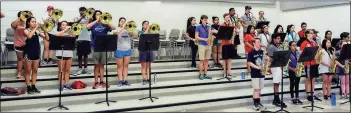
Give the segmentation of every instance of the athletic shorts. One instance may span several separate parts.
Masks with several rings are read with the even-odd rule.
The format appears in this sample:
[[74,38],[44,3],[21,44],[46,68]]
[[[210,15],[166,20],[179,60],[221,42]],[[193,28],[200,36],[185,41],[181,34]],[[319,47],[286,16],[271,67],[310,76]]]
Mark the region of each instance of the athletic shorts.
[[[319,65],[317,64],[318,65],[305,66],[305,68],[306,78],[310,78],[310,75],[312,75],[312,78],[318,78],[319,77],[319,73],[318,69]],[[311,68],[308,68],[309,67]]]
[[211,50],[210,52],[211,47],[206,46],[202,45],[198,45],[199,56],[199,60],[205,60],[206,59],[207,60],[211,58]]
[[94,52],[92,49],[93,53],[92,52],[93,56],[93,60],[94,64],[106,64],[107,63],[106,60],[107,56],[105,52]]
[[14,47],[14,50],[17,52],[23,52],[25,49],[25,44],[24,46],[18,47]]
[[[63,57],[63,60],[69,60],[73,57]],[[62,56],[56,56],[57,60],[61,60],[62,58]]]
[[139,62],[154,62],[154,58],[153,51],[139,51]]
[[124,57],[131,56],[132,52],[131,50],[124,51],[118,50],[116,50],[115,53],[115,55],[114,55],[116,58],[123,59]]
[[77,41],[77,53],[75,53],[79,56],[83,56],[88,55],[91,53],[91,42],[90,41],[86,41],[80,40],[82,41]]
[[225,59],[234,59],[234,53],[235,55],[234,50],[234,45],[232,44],[228,44],[230,45],[223,45],[222,48],[222,58]]
[[271,68],[271,70],[273,79],[273,83],[280,83],[282,78],[282,72],[281,67],[275,67]]
[[251,78],[252,85],[253,89],[262,89],[264,86],[264,82],[265,78]]

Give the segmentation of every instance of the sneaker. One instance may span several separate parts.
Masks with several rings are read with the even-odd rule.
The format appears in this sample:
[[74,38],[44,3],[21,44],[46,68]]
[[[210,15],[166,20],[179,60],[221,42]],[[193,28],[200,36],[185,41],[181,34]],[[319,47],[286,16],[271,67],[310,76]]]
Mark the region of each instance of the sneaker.
[[257,105],[256,102],[253,106],[253,108],[255,111],[259,111],[260,107],[258,103]]
[[58,89],[58,90],[63,91],[65,89],[64,85],[61,85]]
[[259,109],[262,110],[266,110],[266,108],[260,103],[258,103]]
[[298,99],[296,99],[297,103],[301,105],[304,103]]
[[47,62],[43,60],[41,60],[40,63],[41,66],[43,66],[47,65]]
[[27,94],[33,94],[33,91],[31,87],[27,87]]
[[149,83],[145,80],[143,80],[142,83],[142,85],[145,85]]
[[346,99],[346,96],[345,95],[341,95],[340,99]]
[[131,85],[126,79],[123,83],[124,85],[129,86]]
[[41,91],[39,91],[36,87],[32,87],[32,91],[35,93],[41,93]]
[[117,85],[119,87],[123,86],[123,82],[121,81],[119,81]]
[[307,100],[310,101],[312,101],[313,97],[312,99],[312,96],[307,96]]
[[199,77],[200,81],[201,80],[205,79],[205,76],[200,74]]
[[297,105],[298,104],[297,99],[293,99],[291,100],[292,104]]
[[72,87],[70,85],[66,84],[65,86],[64,84],[64,88],[67,90],[72,90]]
[[324,100],[328,100],[328,96],[326,95],[324,95]]
[[89,73],[87,68],[84,68],[82,72],[82,74],[86,74]]
[[95,89],[99,87],[100,85],[101,84],[97,82],[93,85],[92,89]]
[[217,64],[219,68],[223,68],[223,65],[220,63]]
[[271,103],[277,107],[281,107],[286,108],[287,106],[285,103],[280,101],[281,100],[278,100],[274,101]]
[[350,98],[348,93],[346,96],[346,99],[349,99]]
[[208,75],[205,74],[204,77],[206,79],[212,79],[212,77]]
[[76,74],[77,75],[81,75],[83,70],[82,68],[79,68]]
[[316,96],[313,96],[314,100],[323,101]]
[[103,82],[100,82],[100,83],[103,88],[107,88],[105,87],[109,88],[109,85]]

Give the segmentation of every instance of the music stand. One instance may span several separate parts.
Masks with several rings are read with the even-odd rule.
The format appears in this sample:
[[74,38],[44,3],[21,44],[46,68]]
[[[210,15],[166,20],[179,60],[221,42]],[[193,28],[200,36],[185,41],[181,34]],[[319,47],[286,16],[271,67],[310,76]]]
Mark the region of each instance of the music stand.
[[268,26],[270,22],[271,21],[258,21],[256,27],[255,25],[255,29],[260,29],[265,25],[267,25]]
[[[339,59],[338,60],[340,61],[345,60],[349,60],[350,62],[351,58],[351,53],[347,51],[351,51],[351,44],[347,44],[343,46],[341,50]],[[349,100],[340,104],[341,105],[348,103],[350,103],[351,98],[349,98]],[[348,94],[351,95],[351,93]],[[350,76],[350,71],[349,74]]]
[[[310,64],[309,64],[311,67],[311,61],[314,60],[314,59],[319,47],[317,46],[313,47],[308,47],[304,48],[304,49],[300,57],[298,62],[310,62]],[[306,108],[310,107],[312,108],[311,110],[312,112],[314,107],[321,109],[325,109],[324,108],[316,106],[314,106],[314,100],[313,98],[314,94],[313,96],[314,91],[313,90],[315,89],[312,89],[312,75],[309,74],[311,73],[306,72],[307,79],[308,77],[310,80],[311,93],[312,99],[311,106],[305,106],[302,108]]]
[[[61,56],[61,61],[63,61],[63,50],[72,50],[72,52],[75,48],[75,46],[76,38],[70,37],[59,36],[51,35],[50,40],[49,50],[61,50],[62,54],[61,52],[62,58]],[[64,77],[63,76],[63,70],[61,66],[60,72],[61,79],[59,83],[60,87],[59,92],[59,104],[56,106],[49,108],[48,111],[52,111],[50,110],[57,108],[62,109],[69,110],[68,108],[63,105],[62,105],[61,101],[62,93],[62,82]],[[62,66],[64,65],[60,65]]]
[[[105,70],[106,76],[105,74],[106,84],[108,85],[108,70],[107,63],[108,65],[107,56],[107,52],[115,51],[117,48],[117,35],[97,35],[95,41],[94,39],[95,43],[94,52],[105,52],[106,57],[105,62],[106,60],[105,66],[106,66]],[[109,102],[111,102],[115,103],[117,101],[109,100],[108,97],[108,87],[107,85],[106,88],[106,92],[105,90],[106,96],[106,100],[94,103],[97,104],[99,104],[105,102],[107,103],[107,106],[109,106]]]
[[[281,73],[283,76],[283,71],[285,66],[287,66],[288,63],[290,58],[290,53],[292,52],[288,51],[277,51],[273,53],[273,57],[271,58],[273,58],[272,63],[270,66],[271,68],[274,67],[281,67],[282,73]],[[280,110],[279,110],[275,112],[279,112],[283,111],[289,113],[289,111],[285,110],[284,111],[282,104],[283,106],[283,77],[281,79],[281,106]]]
[[[139,40],[140,38],[139,43],[138,50],[143,52],[150,51],[150,52],[157,51],[159,48],[159,34],[141,34]],[[156,97],[153,97],[151,94],[151,62],[149,66],[150,67],[149,70],[149,96],[147,97],[145,97],[138,100],[150,99],[152,103],[153,101],[154,103],[153,99],[160,99]],[[151,61],[149,60],[151,55],[147,54],[146,58],[147,60],[145,61]]]
[[331,45],[332,47],[336,48],[337,44],[338,43],[339,43],[341,39],[339,38],[334,38],[333,40],[332,38]]
[[[219,30],[217,36],[218,34],[217,39],[220,40],[231,40],[231,39],[233,35],[233,33],[234,27],[224,26],[220,26]],[[226,63],[225,66],[226,67],[225,72],[225,77],[223,77],[216,80],[226,79],[230,81],[231,81],[232,78],[229,78],[228,75],[227,71],[228,69],[228,63]],[[226,51],[227,54],[226,55],[222,54],[225,56],[228,56],[228,54]],[[218,53],[217,55],[217,60],[218,58]],[[217,51],[219,51],[218,49],[217,47]],[[227,60],[225,59],[224,59],[222,60]],[[233,54],[232,52],[231,54]]]

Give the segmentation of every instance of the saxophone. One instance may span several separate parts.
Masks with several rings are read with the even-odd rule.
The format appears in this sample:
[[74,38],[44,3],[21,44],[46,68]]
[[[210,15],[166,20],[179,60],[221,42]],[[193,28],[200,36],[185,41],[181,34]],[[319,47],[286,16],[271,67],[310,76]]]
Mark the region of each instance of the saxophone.
[[298,77],[301,77],[303,69],[304,69],[304,66],[302,62],[300,62],[299,64],[298,62],[297,68],[296,66],[297,70],[296,76]]
[[324,55],[324,53],[320,51],[318,51],[318,53],[316,55],[316,62],[317,64],[321,64],[322,60],[322,58]]
[[[332,56],[330,65],[329,70],[330,73],[336,73],[336,66],[337,68],[336,59],[334,57],[335,52],[333,52],[333,56]],[[333,50],[336,50],[333,48],[332,46]]]
[[208,46],[211,47],[212,47],[214,39],[216,38],[211,32],[211,25],[209,26],[208,35]]
[[267,75],[268,73],[270,62],[270,58],[268,58],[264,65],[264,75]]
[[252,13],[250,11],[251,16],[250,16],[253,27],[256,28],[256,25],[257,23]]

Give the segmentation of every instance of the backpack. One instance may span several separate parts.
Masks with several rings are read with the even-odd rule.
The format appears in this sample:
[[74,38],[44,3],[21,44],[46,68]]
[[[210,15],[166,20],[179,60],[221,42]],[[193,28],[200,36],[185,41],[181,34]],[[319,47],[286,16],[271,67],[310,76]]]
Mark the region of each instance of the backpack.
[[17,88],[9,87],[3,87],[5,88],[1,88],[0,92],[1,96],[17,96],[21,94],[24,94],[25,92]]
[[79,80],[77,80],[73,82],[71,87],[74,89],[84,89],[87,85],[87,84]]

